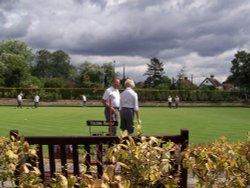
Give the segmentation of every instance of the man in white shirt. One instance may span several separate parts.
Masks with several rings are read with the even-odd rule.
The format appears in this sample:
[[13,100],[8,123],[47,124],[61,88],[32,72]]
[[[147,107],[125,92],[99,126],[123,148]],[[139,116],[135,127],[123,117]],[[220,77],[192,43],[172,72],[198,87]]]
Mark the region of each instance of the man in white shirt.
[[134,115],[136,115],[138,123],[139,124],[141,124],[141,122],[139,114],[138,95],[137,94],[132,88],[136,87],[135,86],[134,81],[129,79],[128,78],[125,82],[125,85],[126,89],[121,93],[120,106],[121,127],[121,130],[125,131],[126,130],[127,130],[129,135],[133,134],[134,130]]
[[[120,80],[118,79],[113,79],[112,84],[112,86],[105,90],[105,91],[102,98],[102,102],[105,107],[104,112],[106,120],[107,121],[116,121],[118,126],[118,115],[120,103],[120,93],[118,89],[120,85]],[[113,136],[116,135],[117,126],[113,126],[111,131]]]
[[172,97],[170,95],[168,98],[168,107],[171,108],[172,108]]
[[178,108],[179,106],[180,99],[178,95],[176,95],[175,100],[175,107]]
[[82,95],[83,106],[86,107],[86,105],[87,99],[85,95]]
[[17,104],[18,102],[17,108],[22,108],[22,100],[23,94],[21,92],[17,97]]
[[40,97],[37,95],[35,95],[34,100],[34,107],[37,108],[40,100]]

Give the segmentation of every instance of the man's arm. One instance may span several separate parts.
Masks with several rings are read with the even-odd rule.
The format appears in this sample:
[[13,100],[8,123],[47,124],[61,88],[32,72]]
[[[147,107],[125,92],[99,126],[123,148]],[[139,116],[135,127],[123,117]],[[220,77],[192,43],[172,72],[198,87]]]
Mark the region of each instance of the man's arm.
[[110,108],[113,113],[115,110],[112,106],[113,105],[109,104],[109,101],[102,99],[102,103],[105,107]]

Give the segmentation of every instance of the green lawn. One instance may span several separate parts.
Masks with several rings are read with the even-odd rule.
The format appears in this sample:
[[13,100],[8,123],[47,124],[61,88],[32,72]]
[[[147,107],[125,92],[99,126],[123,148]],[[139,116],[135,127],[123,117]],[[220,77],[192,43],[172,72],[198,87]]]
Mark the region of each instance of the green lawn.
[[[142,107],[140,110],[143,128],[142,130],[144,135],[153,135],[174,134],[179,133],[181,128],[187,128],[190,132],[190,143],[205,143],[213,141],[221,136],[226,136],[232,141],[245,141],[247,132],[250,131],[250,108],[231,107],[190,107],[175,109],[170,109],[162,107]],[[8,136],[9,130],[18,129],[22,135],[89,135],[89,130],[86,124],[86,120],[94,119],[99,120],[104,120],[103,108],[99,107],[88,107],[84,108],[80,107],[42,107],[35,109],[29,108],[17,109],[14,107],[10,107],[0,106],[0,116],[1,120],[0,125],[0,136]]]

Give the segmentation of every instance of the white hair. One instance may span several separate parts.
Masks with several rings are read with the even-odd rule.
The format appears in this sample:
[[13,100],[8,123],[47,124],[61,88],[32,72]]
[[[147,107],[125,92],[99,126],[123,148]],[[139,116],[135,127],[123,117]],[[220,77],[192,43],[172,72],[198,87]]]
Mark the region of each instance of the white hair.
[[135,84],[133,80],[129,79],[128,78],[125,82],[125,86],[128,87],[134,88],[135,86]]

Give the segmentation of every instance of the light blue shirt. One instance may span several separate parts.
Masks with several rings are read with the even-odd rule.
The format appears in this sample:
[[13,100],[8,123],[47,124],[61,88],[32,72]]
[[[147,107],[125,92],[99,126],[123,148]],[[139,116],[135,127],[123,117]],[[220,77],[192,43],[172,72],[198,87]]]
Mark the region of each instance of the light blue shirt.
[[132,108],[136,111],[139,111],[138,96],[136,92],[131,88],[129,88],[129,87],[125,89],[121,94],[120,105],[120,109],[124,108],[122,107],[128,108]]

